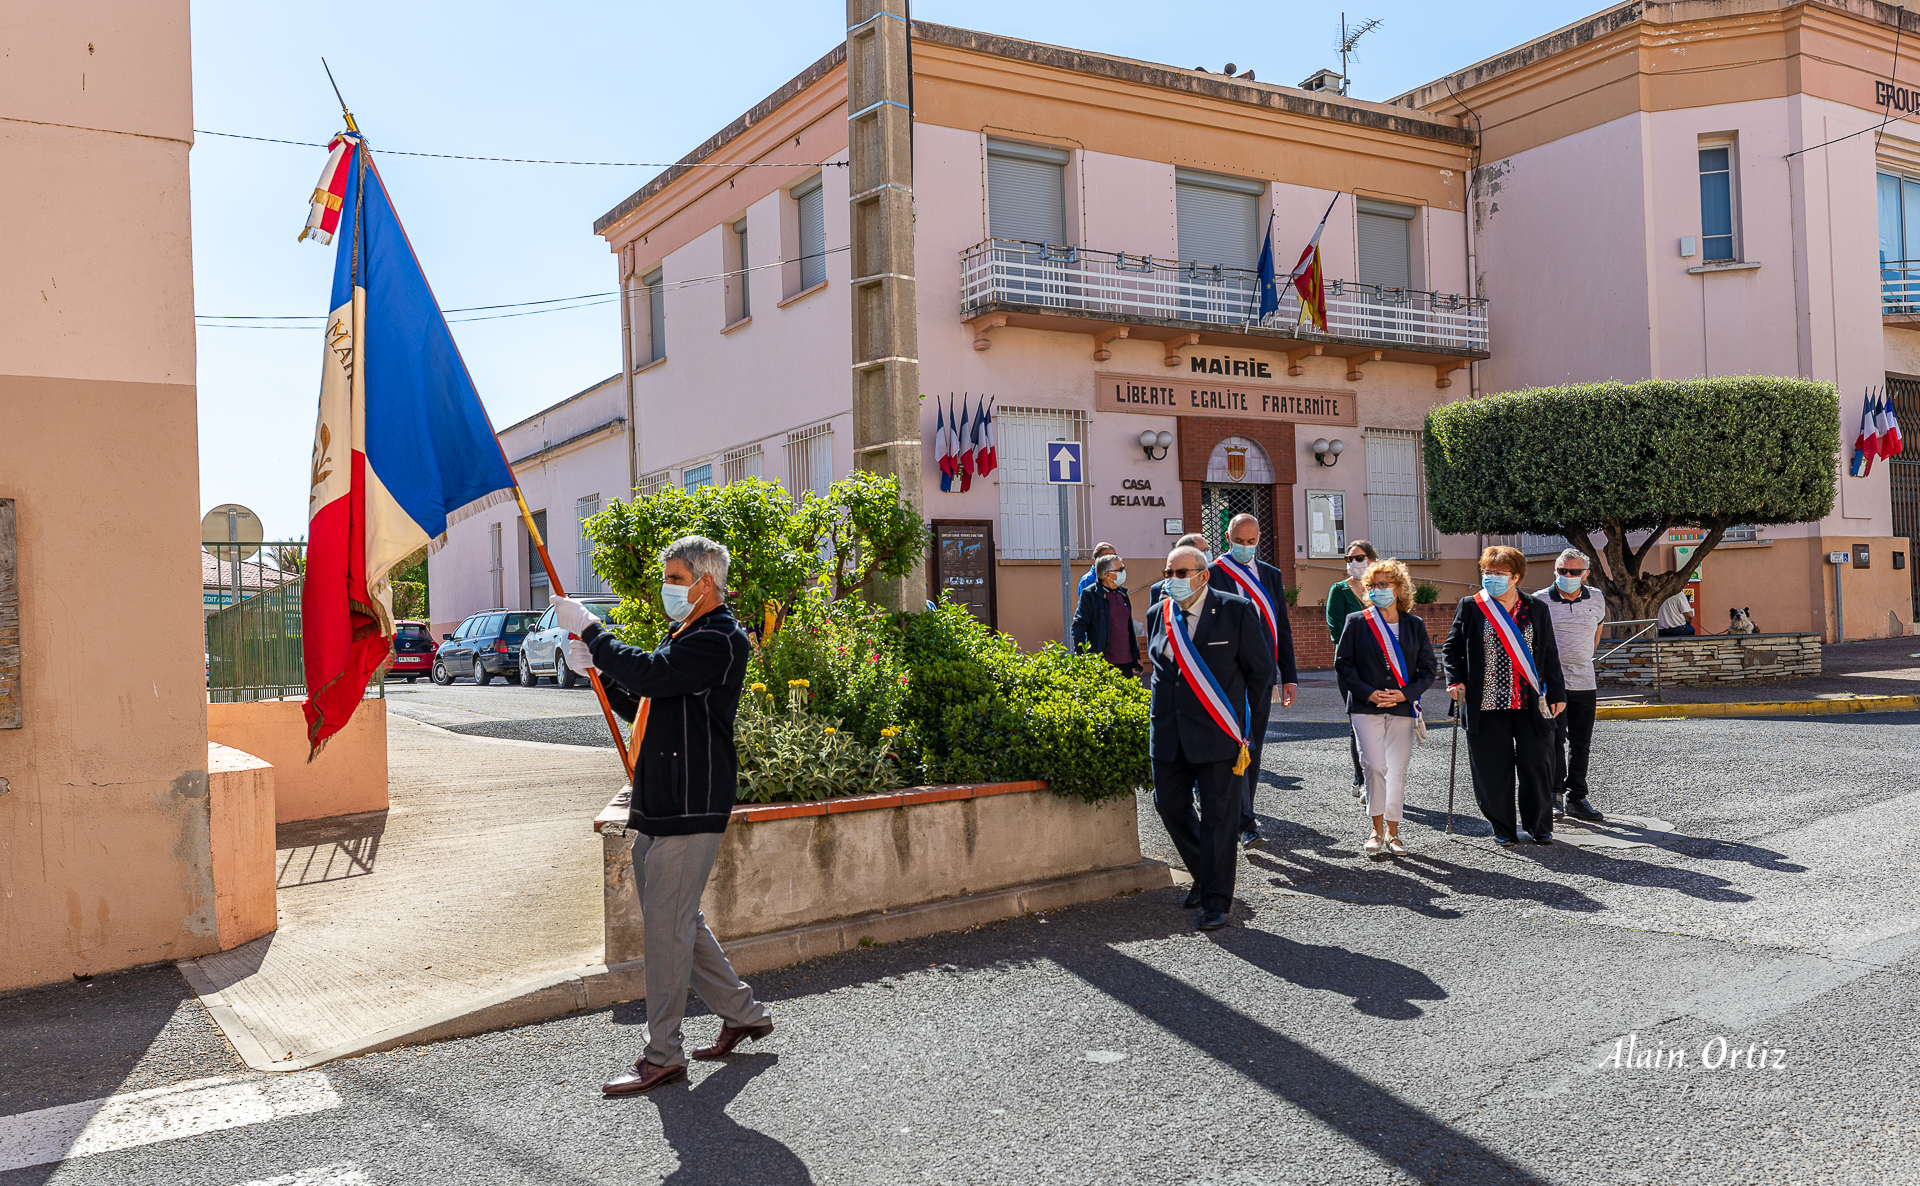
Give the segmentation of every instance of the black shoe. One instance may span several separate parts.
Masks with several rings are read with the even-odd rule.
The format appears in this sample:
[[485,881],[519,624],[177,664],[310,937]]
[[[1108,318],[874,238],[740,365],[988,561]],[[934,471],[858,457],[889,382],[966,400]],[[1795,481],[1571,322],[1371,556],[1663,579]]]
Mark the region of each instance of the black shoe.
[[1197,929],[1203,931],[1212,931],[1220,929],[1228,925],[1229,919],[1226,911],[1206,910],[1201,915],[1196,925]]
[[1263,839],[1256,825],[1245,828],[1239,835],[1239,841],[1243,847],[1250,847]]
[[1183,909],[1198,909],[1202,904],[1203,900],[1201,892],[1196,888],[1190,891],[1183,903]]
[[1552,797],[1552,812],[1553,818],[1558,819],[1564,817],[1566,798],[1561,792],[1553,792]]
[[1543,833],[1532,836],[1532,843],[1539,846],[1551,846],[1553,842],[1551,833]]
[[1566,806],[1566,814],[1576,819],[1589,822],[1605,822],[1605,816],[1592,807],[1585,798],[1568,799]]

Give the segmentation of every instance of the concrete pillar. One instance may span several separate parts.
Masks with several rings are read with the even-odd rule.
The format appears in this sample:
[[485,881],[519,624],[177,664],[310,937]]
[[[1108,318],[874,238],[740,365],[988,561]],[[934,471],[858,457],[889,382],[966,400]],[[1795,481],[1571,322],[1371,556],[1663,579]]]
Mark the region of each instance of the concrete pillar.
[[[898,478],[902,503],[922,512],[920,421],[914,267],[910,77],[906,0],[847,0],[847,57],[849,121],[854,464],[857,468]],[[891,609],[912,609],[924,604],[926,581],[923,561],[905,579],[875,582],[876,599]]]

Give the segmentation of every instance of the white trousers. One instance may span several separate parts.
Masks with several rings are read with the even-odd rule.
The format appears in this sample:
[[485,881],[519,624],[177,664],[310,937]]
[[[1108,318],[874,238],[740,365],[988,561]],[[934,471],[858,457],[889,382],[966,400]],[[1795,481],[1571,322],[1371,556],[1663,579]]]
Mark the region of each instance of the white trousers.
[[1353,713],[1351,718],[1366,778],[1369,816],[1380,816],[1397,823],[1403,819],[1406,774],[1409,767],[1414,737],[1414,723],[1410,716],[1367,713]]

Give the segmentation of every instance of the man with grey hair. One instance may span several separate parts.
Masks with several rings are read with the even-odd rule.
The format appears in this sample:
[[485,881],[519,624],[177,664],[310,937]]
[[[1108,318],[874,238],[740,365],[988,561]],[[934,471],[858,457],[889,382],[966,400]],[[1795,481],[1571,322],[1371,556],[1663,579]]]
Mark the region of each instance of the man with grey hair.
[[1569,815],[1578,820],[1601,823],[1605,817],[1590,805],[1587,778],[1591,743],[1597,707],[1597,683],[1593,661],[1606,611],[1605,600],[1584,582],[1592,564],[1587,555],[1570,546],[1556,557],[1554,585],[1536,594],[1548,605],[1567,693],[1567,707],[1554,721],[1553,778],[1551,784],[1554,817]]
[[555,622],[580,638],[569,643],[568,662],[579,671],[597,667],[614,711],[631,721],[648,705],[634,736],[635,764],[627,828],[636,835],[631,860],[644,925],[644,971],[648,1017],[646,1049],[630,1069],[603,1085],[606,1096],[632,1095],[687,1077],[681,1030],[690,985],[724,1022],[716,1043],[691,1055],[703,1059],[724,1058],[743,1038],[757,1040],[773,1032],[769,1010],[739,978],[704,920],[699,904],[733,808],[739,776],[734,727],[751,645],[725,603],[729,553],[723,545],[701,536],[687,536],[670,543],[662,552],[662,608],[675,625],[652,653],[618,642],[577,600],[555,598]]

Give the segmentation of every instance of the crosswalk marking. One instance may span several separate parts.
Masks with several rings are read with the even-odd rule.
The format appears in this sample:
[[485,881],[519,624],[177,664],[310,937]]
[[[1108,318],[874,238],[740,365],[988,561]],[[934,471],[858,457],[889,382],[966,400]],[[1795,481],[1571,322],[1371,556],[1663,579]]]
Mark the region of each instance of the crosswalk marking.
[[0,1118],[0,1172],[125,1149],[340,1107],[341,1101],[322,1071],[309,1071],[273,1077],[231,1076],[202,1079]]
[[349,1162],[307,1169],[290,1174],[248,1181],[240,1186],[372,1186],[372,1182],[357,1165]]

